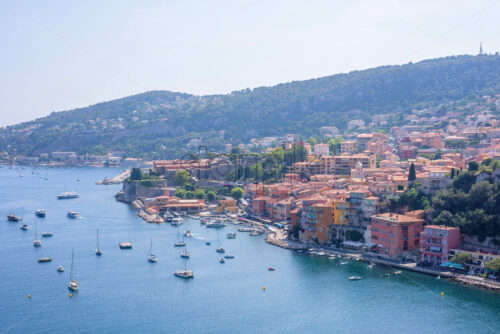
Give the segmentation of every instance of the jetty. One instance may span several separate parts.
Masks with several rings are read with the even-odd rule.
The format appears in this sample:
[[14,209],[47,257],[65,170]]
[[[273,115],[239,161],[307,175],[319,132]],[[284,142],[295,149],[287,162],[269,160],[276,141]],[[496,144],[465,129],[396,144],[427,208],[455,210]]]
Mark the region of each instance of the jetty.
[[102,180],[96,182],[97,185],[102,185],[119,184],[121,183],[130,176],[131,170],[128,169],[123,171],[120,174],[112,178],[109,178],[109,179],[106,177]]

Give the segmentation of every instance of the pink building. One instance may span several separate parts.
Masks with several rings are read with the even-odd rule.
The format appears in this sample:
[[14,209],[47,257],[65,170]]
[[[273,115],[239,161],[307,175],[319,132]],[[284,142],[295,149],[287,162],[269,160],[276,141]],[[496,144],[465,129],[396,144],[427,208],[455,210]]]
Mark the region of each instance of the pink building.
[[453,227],[433,225],[424,226],[424,230],[421,234],[421,260],[433,266],[438,266],[442,263],[448,261],[448,254],[450,249],[457,249],[460,245],[460,229],[457,227]]

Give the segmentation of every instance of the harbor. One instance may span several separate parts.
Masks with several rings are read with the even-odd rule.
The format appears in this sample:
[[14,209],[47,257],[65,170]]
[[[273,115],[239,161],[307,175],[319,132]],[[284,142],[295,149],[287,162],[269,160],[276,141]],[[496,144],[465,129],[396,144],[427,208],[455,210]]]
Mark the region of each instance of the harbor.
[[[0,210],[4,221],[0,225],[0,240],[3,252],[0,270],[4,283],[0,288],[4,310],[0,315],[0,333],[23,333],[44,323],[45,332],[101,332],[112,326],[122,333],[140,332],[148,322],[148,332],[178,332],[182,330],[210,333],[246,332],[255,321],[263,325],[256,330],[264,332],[267,326],[277,326],[284,323],[283,331],[295,332],[307,329],[314,332],[328,332],[334,327],[341,333],[360,332],[368,323],[375,332],[398,333],[405,329],[397,323],[388,325],[377,321],[387,310],[396,318],[405,317],[418,308],[421,320],[417,320],[414,326],[424,332],[430,325],[438,332],[475,330],[480,333],[490,333],[489,328],[500,330],[495,320],[498,313],[498,294],[469,287],[405,270],[399,275],[393,274],[397,269],[380,265],[371,266],[360,260],[338,258],[332,261],[321,248],[308,255],[304,248],[290,251],[271,244],[283,241],[274,232],[252,236],[250,231],[256,228],[266,228],[264,224],[245,220],[219,228],[208,228],[198,219],[186,216],[178,227],[168,223],[146,224],[129,205],[115,201],[112,195],[120,189],[119,185],[97,186],[94,181],[113,174],[112,169],[49,169],[49,182],[25,176],[22,181],[8,177],[13,172],[3,167],[0,171],[0,182],[9,191],[0,193]],[[190,256],[186,261],[187,268],[194,273],[194,278],[187,280],[173,274],[185,268],[180,253],[183,249],[173,246],[188,230],[193,237],[184,237]],[[46,209],[46,217],[37,219],[38,233],[49,231],[54,236],[42,239],[42,247],[33,247],[35,211],[40,208]],[[74,277],[79,283],[79,291],[69,296],[68,285],[71,270],[72,249],[74,249]],[[77,199],[57,200],[55,195],[61,192],[63,183],[80,195]],[[7,222],[6,216],[11,210],[24,217],[22,223]],[[351,320],[349,326],[336,327],[346,319],[338,310],[346,310]],[[71,210],[77,211],[82,218],[70,220],[65,214]],[[96,256],[96,228],[99,228],[99,247],[104,253]],[[453,324],[451,328],[438,319],[444,313]],[[317,314],[329,314],[328,319],[318,322],[313,321]],[[151,245],[158,262],[148,262]],[[463,316],[464,310],[489,327]],[[121,242],[131,242],[132,249],[120,249]],[[28,231],[21,231],[18,226],[25,223],[31,227]],[[220,243],[225,249],[225,255],[215,252]],[[360,305],[371,314],[362,316],[359,312]],[[227,239],[227,233],[236,233],[235,239]],[[79,315],[71,321],[67,321],[68,314]],[[226,255],[234,256],[221,263],[220,259]],[[299,320],[293,315],[300,312],[303,316]],[[249,228],[248,232],[239,232],[239,228]],[[292,248],[294,244],[287,241],[286,248]],[[49,257],[48,263],[37,261]],[[76,182],[76,170],[81,182]],[[216,317],[221,323],[213,322]]]

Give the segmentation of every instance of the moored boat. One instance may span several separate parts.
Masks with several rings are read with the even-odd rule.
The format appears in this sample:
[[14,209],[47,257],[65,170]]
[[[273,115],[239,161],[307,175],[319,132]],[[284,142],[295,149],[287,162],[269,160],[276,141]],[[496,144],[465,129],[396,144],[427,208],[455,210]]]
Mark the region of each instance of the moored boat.
[[38,261],[38,262],[42,263],[46,262],[50,262],[53,260],[49,257],[41,257],[43,258],[39,258]]
[[225,263],[225,259],[223,258],[224,257],[220,258],[219,262],[221,263]]
[[60,272],[64,272],[64,270],[65,270],[63,266],[58,266],[57,271]]
[[24,224],[19,228],[25,231],[27,231],[29,227],[27,224]]
[[42,218],[46,216],[46,211],[43,209],[39,209],[35,211],[36,216],[37,216]]
[[73,219],[79,218],[81,216],[76,212],[71,210],[71,212],[70,210],[67,214],[67,217]]
[[359,276],[350,276],[348,279],[351,281],[361,280],[363,279]]
[[76,192],[72,191],[68,192],[64,191],[66,192],[61,193],[57,195],[56,194],[57,199],[71,199],[78,198],[79,196]]
[[227,239],[236,239],[236,233],[235,233],[229,232],[231,233],[227,233]]
[[10,222],[17,222],[22,221],[22,218],[11,213],[7,215],[7,220]]
[[125,242],[123,242],[119,243],[120,250],[121,249],[131,249],[132,247],[132,243],[129,241]]
[[68,283],[68,289],[72,291],[78,291],[79,289],[79,282],[74,279],[73,278],[73,273],[74,257],[74,253],[72,250],[71,272],[70,270],[70,280]]
[[148,261],[152,263],[156,263],[158,260],[157,256],[155,256],[152,252],[152,238],[151,236],[150,248],[149,250]]
[[51,237],[54,235],[50,232],[43,232],[42,235],[42,237]]

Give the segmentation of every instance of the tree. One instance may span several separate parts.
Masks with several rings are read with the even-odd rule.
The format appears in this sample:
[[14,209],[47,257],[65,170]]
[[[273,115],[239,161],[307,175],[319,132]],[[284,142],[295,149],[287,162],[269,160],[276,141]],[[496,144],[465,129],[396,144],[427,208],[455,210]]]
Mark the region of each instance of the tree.
[[182,199],[184,199],[186,196],[186,190],[182,189],[183,188],[179,188],[175,191],[174,196],[181,198]]
[[132,170],[130,176],[130,180],[134,181],[141,180],[142,180],[142,173],[140,168],[132,168]]
[[479,170],[479,163],[475,161],[470,161],[468,164],[468,171],[471,172],[475,172]]
[[243,197],[244,193],[243,189],[239,187],[234,187],[231,191],[231,197],[232,197],[237,200],[241,199]]
[[433,223],[435,225],[443,225],[450,226],[452,222],[453,218],[453,214],[451,212],[444,210],[443,212],[442,210],[436,218],[434,218]]
[[241,155],[243,152],[241,148],[239,147],[233,147],[230,152],[231,155]]
[[416,174],[415,167],[414,163],[411,163],[408,176],[408,181],[410,182],[414,182],[416,179]]
[[186,191],[186,193],[185,198],[188,199],[193,199],[195,196],[195,192],[193,191]]
[[207,195],[207,200],[211,202],[212,202],[216,199],[216,195],[214,191],[208,191],[206,195]]
[[494,272],[496,272],[500,271],[500,258],[496,258],[492,260],[491,260],[486,263],[486,268]]
[[183,187],[189,182],[190,178],[190,177],[189,173],[185,170],[180,170],[176,172],[175,171],[174,179],[177,186]]
[[470,253],[459,253],[455,255],[450,261],[454,263],[458,263],[463,265],[467,263],[471,263],[472,261],[472,257]]
[[453,179],[455,176],[455,170],[453,167],[451,170],[450,178]]
[[203,189],[199,189],[195,191],[195,198],[198,199],[204,199],[205,197],[205,191]]

